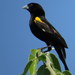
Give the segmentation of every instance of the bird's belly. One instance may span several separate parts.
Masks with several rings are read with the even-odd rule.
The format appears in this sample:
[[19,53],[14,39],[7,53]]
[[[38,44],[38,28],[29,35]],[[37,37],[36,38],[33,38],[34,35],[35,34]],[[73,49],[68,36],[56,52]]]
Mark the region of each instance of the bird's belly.
[[51,39],[49,34],[48,34],[41,29],[35,26],[30,26],[30,28],[33,34],[39,39],[45,42],[49,41],[49,43]]

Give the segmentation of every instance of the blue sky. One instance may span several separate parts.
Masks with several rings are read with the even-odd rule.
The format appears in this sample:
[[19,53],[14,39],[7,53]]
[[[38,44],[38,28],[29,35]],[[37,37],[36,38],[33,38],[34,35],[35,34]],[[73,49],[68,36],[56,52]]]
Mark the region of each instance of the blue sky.
[[[23,6],[31,2],[36,2],[42,5],[46,12],[46,17],[48,20],[48,21],[52,23],[54,27],[58,30],[65,39],[67,43],[69,48],[67,50],[66,48],[67,58],[66,60],[71,73],[74,75],[75,73],[75,0],[46,0],[48,1],[42,0],[0,0],[0,75],[21,75],[21,74],[23,71],[25,66],[28,61],[28,57],[30,53],[30,50],[33,49],[39,48],[45,46],[46,46],[45,43],[39,40],[33,36],[33,35],[30,30],[29,26],[29,22],[30,16],[29,12],[23,9],[22,10],[22,5]],[[56,54],[56,52],[55,51],[51,52]],[[62,68],[64,70],[62,63],[61,62]]]

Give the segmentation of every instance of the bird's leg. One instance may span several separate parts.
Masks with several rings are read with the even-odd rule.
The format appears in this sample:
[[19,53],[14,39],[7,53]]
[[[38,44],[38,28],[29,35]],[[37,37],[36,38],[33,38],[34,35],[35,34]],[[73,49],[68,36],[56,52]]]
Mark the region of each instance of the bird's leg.
[[[40,49],[42,51],[44,50],[42,49],[51,48],[51,45],[49,45],[49,46],[41,48],[37,48]],[[49,50],[45,51],[43,52],[46,52],[51,51]]]
[[44,51],[44,53],[47,52],[51,51],[52,47],[50,44],[48,47],[47,45],[48,50]]

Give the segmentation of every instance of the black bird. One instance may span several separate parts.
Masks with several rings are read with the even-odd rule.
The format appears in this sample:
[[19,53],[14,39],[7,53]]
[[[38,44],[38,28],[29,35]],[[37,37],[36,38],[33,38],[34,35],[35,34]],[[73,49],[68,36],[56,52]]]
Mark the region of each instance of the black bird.
[[59,57],[63,63],[65,67],[66,70],[70,70],[68,68],[65,60],[66,56],[65,48],[69,48],[68,47],[64,39],[59,33],[51,24],[52,23],[49,23],[45,17],[45,13],[43,8],[41,7],[42,6],[37,3],[29,3],[29,4],[23,7],[23,8],[28,10],[30,12],[31,16],[29,24],[30,26],[31,32],[39,39],[43,41],[47,44],[48,48],[47,52],[48,51],[50,51],[52,46],[54,47],[59,56]]

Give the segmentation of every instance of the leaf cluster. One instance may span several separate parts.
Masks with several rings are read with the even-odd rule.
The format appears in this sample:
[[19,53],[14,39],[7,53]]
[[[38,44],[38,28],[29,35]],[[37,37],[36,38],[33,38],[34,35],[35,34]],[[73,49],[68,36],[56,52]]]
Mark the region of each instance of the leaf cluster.
[[[30,75],[70,75],[72,74],[68,71],[67,70],[63,72],[61,70],[60,64],[57,58],[54,54],[48,52],[44,53],[40,51],[42,50],[36,49],[38,50],[33,49],[32,51],[31,49],[31,53],[29,57],[29,61],[26,66],[23,73],[21,74],[23,75],[27,75],[27,71],[28,73],[29,71]],[[38,65],[41,60],[43,62],[43,66],[42,64],[38,69]]]

